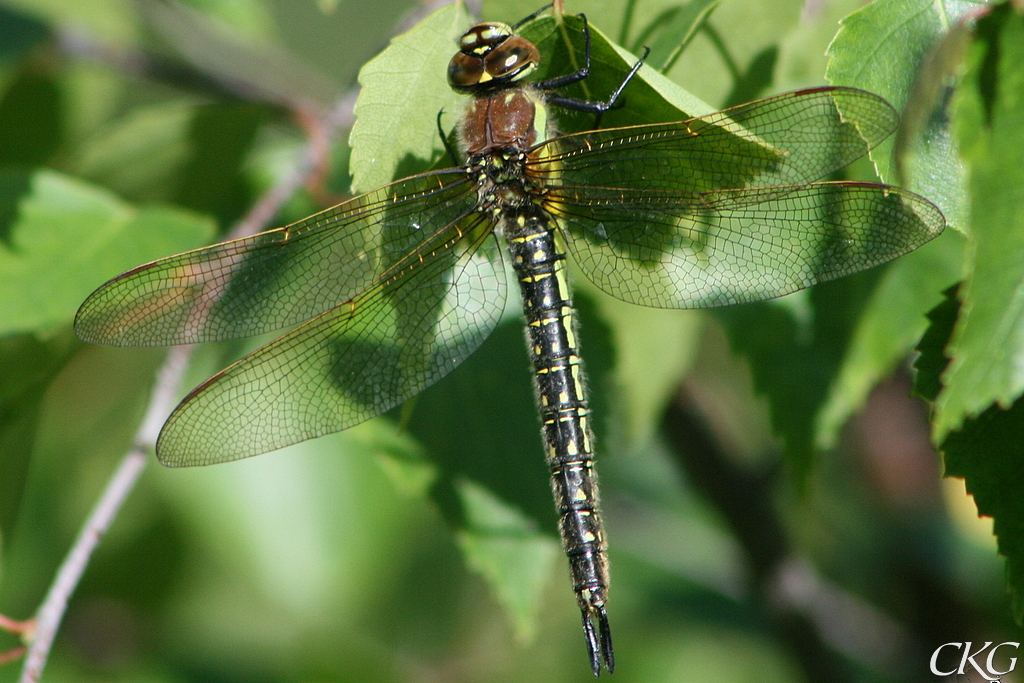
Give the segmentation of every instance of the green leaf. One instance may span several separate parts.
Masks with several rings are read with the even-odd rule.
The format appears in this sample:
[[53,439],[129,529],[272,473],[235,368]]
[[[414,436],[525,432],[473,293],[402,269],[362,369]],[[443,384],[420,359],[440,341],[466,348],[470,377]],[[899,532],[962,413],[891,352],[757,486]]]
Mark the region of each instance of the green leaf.
[[94,183],[99,184],[135,201],[170,201],[177,173],[186,163],[191,151],[188,141],[188,134],[195,108],[176,101],[132,108],[120,118],[107,123],[77,148],[70,162],[77,174]]
[[0,548],[4,539],[9,537],[20,508],[20,504],[26,483],[42,401],[51,382],[79,346],[69,334],[56,336],[44,342],[31,335],[17,335],[0,338],[0,402]]
[[246,104],[208,105],[197,109],[191,121],[189,136],[191,151],[186,163],[179,171],[175,186],[174,204],[182,208],[212,215],[222,225],[229,225],[240,219],[253,201],[248,190],[245,163],[256,137],[269,118],[269,108]]
[[[881,95],[899,110],[903,109],[914,90],[919,70],[931,49],[952,24],[978,4],[964,0],[878,0],[849,15],[841,23],[841,28],[828,50],[829,64],[826,75],[831,84],[856,87]],[[932,125],[921,131],[910,144],[915,151],[913,165],[904,169],[904,177],[899,184],[930,199],[942,209],[951,225],[963,225],[965,194],[962,175],[957,165],[955,144],[951,138],[948,115],[941,112],[941,104],[934,104],[936,111]],[[877,147],[871,155],[880,176],[885,182],[895,182],[895,168],[892,162],[893,138]]]
[[19,13],[10,7],[0,5],[0,59],[6,60],[19,59],[29,53],[37,45],[47,39],[47,27],[41,22],[33,18]]
[[1018,153],[1024,143],[1024,124],[1019,120],[1024,101],[1024,74],[1019,67],[1024,59],[1024,15],[1003,3],[978,20],[967,54],[967,69],[955,98],[956,134],[967,165],[972,204],[966,281],[958,289],[959,301],[948,291],[947,301],[930,315],[932,326],[922,343],[917,392],[936,398],[933,437],[940,442],[948,476],[964,477],[967,491],[974,496],[979,515],[992,516],[1000,553],[1006,557],[1006,575],[1016,621],[1024,621],[1024,472],[1024,379],[1020,370],[1024,354],[1024,307],[1020,298],[1024,253],[1024,179]]
[[[751,85],[757,81],[763,81],[766,58],[786,40],[807,42],[806,17],[802,11],[806,4],[797,0],[776,0],[772,2],[753,0],[731,0],[721,4],[707,20],[699,33],[675,63],[668,75],[704,100],[716,104],[715,109],[738,103],[737,97],[751,92]],[[811,84],[820,84],[821,75],[820,71],[813,74]]]
[[[467,98],[452,91],[445,79],[447,65],[457,46],[456,39],[469,23],[457,4],[437,11],[413,30],[394,39],[389,47],[360,70],[361,93],[356,105],[357,122],[350,137],[354,192],[366,192],[392,180],[424,170],[430,162],[442,157],[442,164],[447,165],[435,115],[442,110],[442,125],[447,132],[466,106]],[[651,68],[645,66],[632,82],[620,105],[601,119],[604,126],[678,120],[715,111]],[[541,80],[569,73],[582,65],[582,22],[577,16],[564,16],[560,25],[553,17],[543,16],[521,27],[521,34],[535,43],[543,58],[533,80]],[[558,91],[562,94],[587,100],[605,100],[619,85],[637,57],[611,43],[592,23],[592,73],[585,81]],[[556,114],[561,133],[593,128],[594,115],[559,109]]]
[[80,148],[72,161],[72,167],[86,179],[109,188],[133,201],[171,202],[183,208],[214,215],[221,225],[228,225],[238,219],[251,201],[245,163],[257,134],[268,118],[268,109],[262,106],[240,103],[205,105],[200,107],[174,102],[136,108],[121,118],[106,125]]
[[858,319],[846,353],[828,391],[828,398],[818,414],[815,440],[818,448],[826,449],[834,446],[841,430],[851,416],[863,406],[873,388],[892,373],[896,366],[903,360],[925,332],[928,324],[926,313],[940,296],[939,292],[959,277],[963,241],[957,232],[947,231],[944,235],[888,266]]
[[38,69],[32,69],[30,64],[26,66],[0,96],[0,165],[11,165],[32,166],[48,163],[63,141],[63,133],[64,98],[53,75],[37,73]]
[[[679,120],[711,113],[715,110],[657,71],[644,65],[629,84],[617,106],[603,115],[600,126],[610,127]],[[565,15],[560,23],[550,16],[542,17],[522,27],[521,33],[538,47],[543,59],[536,72],[536,81],[571,73],[583,64],[583,22],[577,16]],[[615,91],[637,60],[637,56],[613,43],[596,25],[588,23],[591,39],[591,74],[583,81],[558,90],[560,95],[591,101],[605,100]],[[559,132],[568,133],[594,128],[594,115],[560,108],[554,108]]]
[[511,617],[515,633],[522,642],[531,642],[535,636],[537,619],[545,586],[551,574],[552,566],[559,552],[558,544],[548,534],[538,532],[533,522],[482,487],[464,479],[456,484],[467,525],[458,533],[459,544],[470,565],[483,576],[495,591],[499,602]]
[[27,15],[55,26],[76,26],[97,40],[107,41],[111,44],[129,44],[138,39],[141,12],[126,12],[123,7],[105,0],[81,0],[71,3],[61,0],[20,0],[12,4]]
[[457,39],[468,26],[468,18],[460,2],[439,9],[410,31],[393,39],[387,49],[364,65],[359,74],[361,89],[355,108],[356,122],[350,135],[352,182],[353,192],[369,191],[400,177],[424,170],[430,161],[438,157],[444,149],[437,127],[437,112],[445,112],[443,120],[449,129],[453,114],[461,111],[464,100],[449,87],[446,80],[447,64],[457,48]]
[[[484,345],[447,377],[421,394],[409,412],[406,428],[423,446],[438,469],[432,496],[450,525],[458,530],[467,561],[481,572],[522,636],[533,632],[534,606],[544,591],[537,573],[548,575],[547,544],[557,549],[555,538],[556,520],[539,429],[528,359],[523,342],[521,319],[517,315],[498,327]],[[614,354],[608,331],[587,297],[575,297],[580,321],[580,342],[585,358],[597,439],[598,460],[607,453],[605,436],[613,404],[621,402],[610,381]],[[468,481],[495,504],[468,508],[464,483]],[[491,527],[505,528],[508,514],[520,521],[515,532],[496,534]],[[524,551],[525,557],[510,566],[505,556]],[[470,493],[472,503],[480,498]]]
[[651,43],[647,62],[652,68],[663,72],[670,68],[680,54],[688,45],[706,20],[719,4],[721,0],[692,0],[677,10]]
[[938,399],[933,429],[936,440],[942,440],[947,432],[957,429],[965,418],[982,413],[993,402],[1005,407],[1012,405],[1024,390],[1024,298],[1021,294],[1024,281],[1024,172],[1019,151],[1024,149],[1024,69],[1024,18],[1003,4],[977,22],[974,44],[969,48],[967,72],[955,96],[956,133],[968,171],[971,202],[970,242],[966,268],[967,278],[961,290],[961,315],[947,353],[953,358],[944,379],[945,387]]
[[[768,397],[773,432],[780,437],[784,448],[783,455],[799,479],[810,471],[814,453],[811,432],[814,416],[825,395],[830,367],[836,360],[828,357],[820,340],[815,338],[809,318],[813,315],[807,293],[799,293],[783,299],[785,303],[765,302],[714,310],[713,314],[726,330],[733,350],[748,359],[757,392]],[[831,283],[817,288],[837,285]]]
[[[499,326],[478,350],[443,380],[421,393],[409,411],[405,427],[422,444],[439,470],[439,482],[432,494],[450,523],[457,527],[464,524],[455,492],[454,481],[470,479],[504,500],[514,502],[526,516],[536,520],[553,533],[554,513],[545,468],[527,356],[523,344],[521,319],[517,318]],[[452,425],[459,425],[458,438],[453,438]],[[500,419],[496,419],[496,401],[500,401]]]
[[[757,391],[768,396],[773,430],[782,438],[786,462],[799,482],[811,471],[818,446],[816,428],[819,413],[832,395],[832,384],[850,347],[854,332],[886,269],[878,268],[826,283],[778,300],[714,310],[714,315],[725,327],[734,350],[748,356]],[[828,422],[826,434],[835,427]]]
[[68,323],[84,298],[106,279],[140,263],[171,253],[200,245],[211,238],[213,227],[210,221],[177,209],[158,207],[133,209],[105,191],[51,171],[39,171],[28,176],[12,172],[0,177],[0,296],[0,335],[23,331],[40,331]]
[[[610,330],[612,348],[615,352],[615,362],[609,390],[615,398],[607,406],[614,414],[613,424],[621,429],[621,434],[613,433],[608,441],[609,449],[629,448],[633,444],[649,444],[660,426],[665,407],[678,390],[690,366],[700,340],[704,317],[702,313],[651,308],[629,304],[605,295],[595,295],[601,317]],[[590,348],[587,344],[582,353],[590,359]],[[588,283],[587,291],[594,287]]]
[[998,540],[999,552],[1006,557],[1006,579],[1012,595],[1013,614],[1019,624],[1024,618],[1024,497],[1021,493],[1024,489],[1024,399],[1019,398],[1006,409],[993,404],[975,418],[966,419],[957,430],[948,433],[941,446],[945,460],[945,475],[965,478],[967,492],[974,497],[980,515],[994,518],[993,530]]

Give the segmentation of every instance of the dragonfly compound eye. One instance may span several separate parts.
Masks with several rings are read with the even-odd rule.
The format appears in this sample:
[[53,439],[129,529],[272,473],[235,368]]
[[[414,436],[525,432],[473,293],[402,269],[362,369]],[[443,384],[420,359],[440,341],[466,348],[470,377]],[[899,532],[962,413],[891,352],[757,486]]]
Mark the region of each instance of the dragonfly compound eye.
[[483,55],[515,34],[508,24],[497,22],[488,22],[475,25],[466,32],[459,41],[460,51],[467,54]]
[[484,60],[477,56],[459,52],[451,60],[448,67],[448,82],[452,88],[459,91],[472,89],[480,82],[484,72]]
[[519,36],[511,36],[500,45],[491,50],[484,59],[486,73],[492,79],[507,83],[517,81],[524,77],[536,68],[540,60],[540,54],[536,47],[529,41]]
[[455,90],[464,91],[502,87],[506,84],[520,80],[532,71],[540,61],[539,51],[531,42],[514,34],[509,25],[498,23],[484,23],[473,27],[464,34],[459,42],[460,50],[450,61],[448,69],[448,82]]

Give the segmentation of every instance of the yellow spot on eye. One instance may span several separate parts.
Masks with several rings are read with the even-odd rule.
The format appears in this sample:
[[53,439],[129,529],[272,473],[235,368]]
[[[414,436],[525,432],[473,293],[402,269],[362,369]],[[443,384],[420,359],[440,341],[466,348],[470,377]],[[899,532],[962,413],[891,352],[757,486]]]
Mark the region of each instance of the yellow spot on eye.
[[478,82],[483,83],[487,82],[493,79],[492,75],[485,71],[480,75]]

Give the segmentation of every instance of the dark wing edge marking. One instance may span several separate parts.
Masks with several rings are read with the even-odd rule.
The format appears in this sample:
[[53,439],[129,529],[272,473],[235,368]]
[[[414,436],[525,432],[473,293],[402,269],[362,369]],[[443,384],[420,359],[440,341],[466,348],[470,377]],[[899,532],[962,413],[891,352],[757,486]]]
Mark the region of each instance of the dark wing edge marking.
[[[474,187],[462,170],[450,169],[407,178],[354,198],[289,226],[171,256],[134,268],[102,285],[85,300],[76,316],[75,331],[83,341],[114,346],[164,346],[248,337],[297,325],[358,294],[378,276],[389,255],[431,238],[431,234],[476,204]],[[392,229],[389,245],[380,226],[384,222],[393,227],[406,224],[406,232]]]
[[332,309],[248,355],[202,384],[180,403],[166,423],[157,442],[157,459],[169,466],[207,465],[252,456],[347,428],[378,415],[418,394],[464,361],[494,329],[503,312],[506,286],[500,251],[490,223],[481,215],[472,215],[451,226],[451,239],[402,258],[388,277],[354,299]]

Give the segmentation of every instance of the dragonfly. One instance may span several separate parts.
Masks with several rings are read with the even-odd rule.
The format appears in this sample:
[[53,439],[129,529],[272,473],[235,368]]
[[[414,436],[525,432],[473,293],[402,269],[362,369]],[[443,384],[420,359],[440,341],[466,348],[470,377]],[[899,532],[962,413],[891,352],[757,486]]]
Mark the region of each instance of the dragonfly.
[[558,108],[601,114],[615,106],[644,61],[638,59],[607,99],[593,102],[558,92],[589,77],[591,37],[586,19],[575,21],[585,46],[580,69],[542,81],[534,78],[542,54],[517,31],[524,24],[481,23],[464,32],[447,70],[449,85],[469,99],[458,127],[458,150],[446,142],[454,166],[401,179],[285,227],[175,255],[137,267],[103,284],[83,303],[75,320],[76,333],[87,342],[119,346],[168,346],[248,337],[286,329],[290,331],[219,372],[188,394],[169,416],[156,443],[156,458],[167,466],[209,465],[253,456],[351,427],[400,405],[444,377],[483,343],[503,315],[507,299],[505,259],[509,259],[520,294],[543,441],[563,541],[593,674],[615,669],[607,606],[609,582],[606,534],[601,520],[588,393],[567,272],[567,258],[602,291],[635,305],[669,308],[706,308],[767,300],[889,262],[936,237],[946,226],[942,214],[929,200],[884,184],[823,180],[869,151],[896,129],[897,112],[880,97],[854,88],[824,87],[786,93],[687,120],[555,134],[551,112]]

